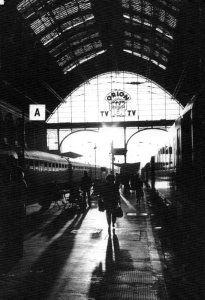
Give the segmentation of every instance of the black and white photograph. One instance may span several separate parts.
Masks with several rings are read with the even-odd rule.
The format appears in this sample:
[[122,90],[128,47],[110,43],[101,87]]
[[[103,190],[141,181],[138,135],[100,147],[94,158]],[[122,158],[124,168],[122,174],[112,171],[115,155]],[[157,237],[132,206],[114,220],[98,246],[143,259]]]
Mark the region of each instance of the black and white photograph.
[[0,0],[0,300],[205,300],[205,248],[204,231],[205,209],[205,0]]

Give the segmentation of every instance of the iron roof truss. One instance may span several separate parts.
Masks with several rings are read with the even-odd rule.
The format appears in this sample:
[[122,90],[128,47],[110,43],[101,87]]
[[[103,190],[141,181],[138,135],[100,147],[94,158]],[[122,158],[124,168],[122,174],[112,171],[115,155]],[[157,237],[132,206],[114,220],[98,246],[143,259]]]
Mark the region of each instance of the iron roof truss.
[[[124,51],[132,55],[136,55],[153,63],[165,69],[171,48],[181,0],[103,0],[100,4],[94,0],[22,0],[17,6],[18,10],[30,26],[37,38],[47,50],[56,62],[63,72],[65,74],[81,64],[109,50],[110,45],[114,50]],[[112,16],[119,18],[110,29],[108,33],[109,23],[113,21],[107,15],[111,9],[113,9]],[[107,8],[102,13],[102,5]],[[120,26],[120,30],[113,27]],[[119,37],[120,42],[116,42]]]

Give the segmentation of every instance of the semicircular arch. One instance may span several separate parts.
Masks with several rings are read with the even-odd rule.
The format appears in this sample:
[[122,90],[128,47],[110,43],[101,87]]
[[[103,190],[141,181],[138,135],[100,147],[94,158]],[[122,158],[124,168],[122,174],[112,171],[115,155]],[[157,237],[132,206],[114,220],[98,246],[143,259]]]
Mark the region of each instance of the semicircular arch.
[[68,137],[69,139],[69,135],[70,136],[77,133],[82,132],[97,132],[97,130],[91,129],[83,129],[85,130],[79,129],[81,130],[76,130],[67,134],[61,141],[59,144],[59,150],[60,150],[63,143]]

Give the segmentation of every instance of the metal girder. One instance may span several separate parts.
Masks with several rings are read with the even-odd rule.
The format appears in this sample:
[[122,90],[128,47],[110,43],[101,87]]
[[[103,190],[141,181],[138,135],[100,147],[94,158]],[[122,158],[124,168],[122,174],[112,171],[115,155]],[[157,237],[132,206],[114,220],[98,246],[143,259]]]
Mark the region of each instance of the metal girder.
[[92,128],[111,127],[160,127],[165,127],[173,125],[174,121],[175,120],[154,120],[150,121],[146,120],[148,121],[129,121],[123,122],[125,121],[117,122],[91,122],[87,123],[82,122],[76,123],[47,123],[46,126],[47,129],[64,129],[83,128]]

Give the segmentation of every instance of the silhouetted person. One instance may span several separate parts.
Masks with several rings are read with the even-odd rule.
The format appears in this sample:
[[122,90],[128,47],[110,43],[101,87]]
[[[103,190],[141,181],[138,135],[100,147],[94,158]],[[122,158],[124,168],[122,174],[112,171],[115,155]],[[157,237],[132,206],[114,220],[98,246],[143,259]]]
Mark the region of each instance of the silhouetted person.
[[106,180],[108,178],[109,181],[114,183],[115,181],[115,177],[113,173],[113,171],[109,171],[111,172],[107,175]]
[[90,175],[89,177],[87,171],[84,171],[84,175],[81,180],[81,187],[83,194],[83,200],[85,207],[86,205],[86,197],[88,201],[88,206],[91,207],[91,201],[90,190],[92,185],[92,181]]
[[3,244],[1,245],[4,254],[7,254],[8,250],[8,238],[9,220],[9,211],[10,205],[9,201],[10,191],[10,183],[9,185],[10,179],[10,174],[3,165],[0,165],[0,223],[1,235],[2,233],[1,239]]
[[138,173],[136,173],[134,177],[134,187],[136,198],[136,204],[139,205],[140,205],[141,200],[143,197],[143,182],[140,177]]
[[120,202],[120,197],[118,188],[115,185],[111,177],[108,175],[106,178],[106,183],[104,187],[103,193],[102,195],[105,207],[107,220],[108,226],[109,231],[110,229],[111,223],[112,221],[112,226],[115,227],[116,218],[114,214],[114,210],[115,210]]
[[23,255],[23,244],[24,230],[25,222],[27,190],[27,186],[26,182],[24,178],[24,173],[22,169],[17,164],[13,159],[11,163],[11,168],[10,179],[8,183],[9,187],[8,200],[8,229],[7,246],[8,254],[11,259],[17,259]]
[[121,180],[121,175],[118,173],[116,173],[115,180],[115,184],[118,189],[120,188]]
[[126,171],[123,175],[123,179],[124,191],[124,195],[125,195],[129,196],[130,194],[130,183],[129,185],[130,178],[130,174],[127,172]]

